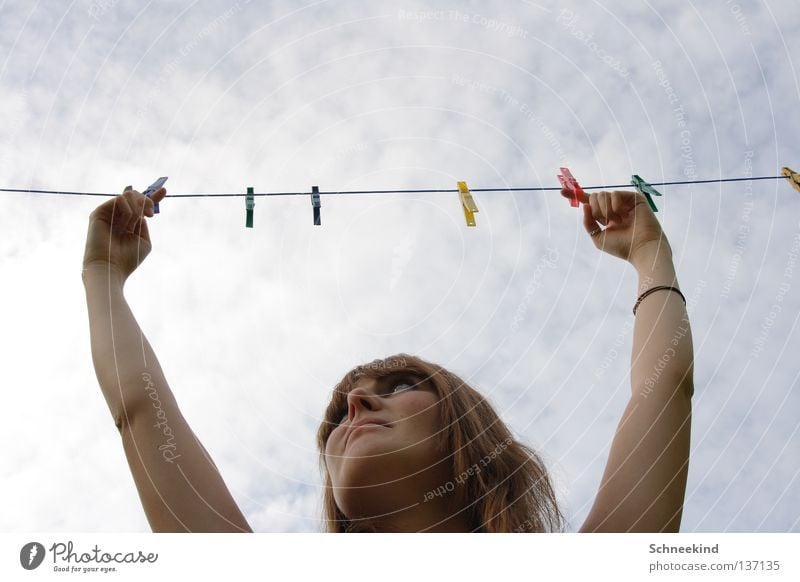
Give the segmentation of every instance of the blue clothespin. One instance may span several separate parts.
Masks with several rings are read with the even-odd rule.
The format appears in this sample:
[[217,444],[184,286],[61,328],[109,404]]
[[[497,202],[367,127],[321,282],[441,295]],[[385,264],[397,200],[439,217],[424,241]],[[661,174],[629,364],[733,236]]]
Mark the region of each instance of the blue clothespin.
[[[141,193],[148,197],[149,197],[163,186],[163,184],[167,181],[168,177],[160,177],[143,192]],[[155,202],[154,207],[154,214],[159,212],[159,204]]]
[[253,228],[253,218],[255,202],[254,201],[254,187],[248,187],[246,197],[246,227]]
[[658,211],[651,197],[652,196],[662,196],[662,194],[656,190],[639,176],[634,174],[631,179],[632,185],[636,187],[637,190],[645,196],[653,212],[657,212]]
[[311,200],[313,209],[314,225],[321,225],[321,221],[320,212],[321,204],[319,190],[318,186],[313,186],[312,189]]

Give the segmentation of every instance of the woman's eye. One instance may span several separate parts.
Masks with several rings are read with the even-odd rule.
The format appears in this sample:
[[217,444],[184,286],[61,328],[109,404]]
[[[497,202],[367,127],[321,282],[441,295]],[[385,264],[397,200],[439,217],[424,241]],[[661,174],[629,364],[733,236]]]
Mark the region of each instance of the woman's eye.
[[389,393],[394,393],[399,392],[395,389],[399,386],[404,386],[407,388],[398,391],[403,391],[413,387],[415,385],[414,384],[404,381],[401,381],[394,383],[392,388]]

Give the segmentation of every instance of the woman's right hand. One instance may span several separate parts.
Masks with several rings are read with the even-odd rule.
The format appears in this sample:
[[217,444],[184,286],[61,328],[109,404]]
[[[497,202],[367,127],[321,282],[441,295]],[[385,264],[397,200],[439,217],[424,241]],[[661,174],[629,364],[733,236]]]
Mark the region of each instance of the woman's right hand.
[[103,203],[91,213],[83,263],[84,268],[96,264],[108,266],[116,270],[125,280],[147,256],[152,248],[145,216],[152,217],[154,204],[161,201],[166,195],[166,191],[163,187],[148,197],[128,187],[123,193]]

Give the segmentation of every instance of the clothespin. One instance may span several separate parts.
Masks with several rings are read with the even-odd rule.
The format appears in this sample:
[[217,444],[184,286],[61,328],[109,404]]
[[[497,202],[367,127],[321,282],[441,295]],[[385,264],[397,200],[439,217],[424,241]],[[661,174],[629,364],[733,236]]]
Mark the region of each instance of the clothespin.
[[467,226],[476,226],[474,218],[474,213],[479,211],[465,181],[458,181],[457,183],[459,190],[459,195],[463,211],[465,215]]
[[662,196],[662,194],[656,190],[649,184],[643,180],[639,175],[632,175],[631,181],[632,185],[636,187],[637,190],[645,196],[653,212],[657,212],[658,211],[651,197],[652,196]]
[[246,197],[246,228],[253,228],[253,215],[255,203],[254,200],[254,187],[248,187]]
[[798,190],[800,193],[800,175],[787,167],[782,167],[782,173],[787,179],[794,189]]
[[578,207],[580,202],[588,203],[588,198],[586,194],[572,175],[568,168],[560,167],[561,173],[557,176],[563,188],[568,189],[571,193],[569,196],[562,193],[565,197],[569,199],[572,207]]
[[318,186],[313,186],[312,191],[311,198],[313,210],[313,215],[314,225],[321,225],[321,221],[320,212],[321,204],[320,199],[319,190]]
[[[168,177],[160,177],[143,192],[141,193],[148,197],[149,197],[163,186],[163,184],[167,181]],[[155,202],[154,207],[154,214],[159,212],[159,204]]]

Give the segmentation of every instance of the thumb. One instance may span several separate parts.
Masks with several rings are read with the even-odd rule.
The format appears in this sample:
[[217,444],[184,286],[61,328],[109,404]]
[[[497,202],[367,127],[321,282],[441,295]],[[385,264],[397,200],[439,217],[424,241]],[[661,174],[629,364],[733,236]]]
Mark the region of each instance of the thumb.
[[151,199],[156,203],[157,203],[161,201],[165,198],[167,193],[167,189],[165,187],[161,187],[160,189],[155,192],[151,195]]
[[154,209],[155,205],[161,202],[166,196],[166,188],[162,187],[146,197],[144,208],[144,215],[152,218],[154,215]]

